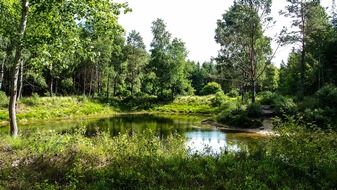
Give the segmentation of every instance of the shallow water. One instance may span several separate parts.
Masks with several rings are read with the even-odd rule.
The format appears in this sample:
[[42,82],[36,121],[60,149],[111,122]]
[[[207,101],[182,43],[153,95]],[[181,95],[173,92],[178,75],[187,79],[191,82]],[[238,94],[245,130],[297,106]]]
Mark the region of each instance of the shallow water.
[[164,139],[168,136],[178,134],[187,137],[186,147],[190,148],[193,153],[198,152],[206,154],[211,153],[219,153],[222,151],[228,150],[237,151],[247,147],[259,141],[262,137],[249,133],[227,133],[210,126],[201,124],[202,121],[208,118],[206,116],[194,115],[191,116],[187,115],[166,115],[144,114],[129,114],[125,115],[119,115],[108,118],[88,119],[80,119],[63,122],[59,122],[21,126],[22,133],[27,133],[31,130],[41,129],[68,132],[76,129],[80,127],[86,127],[86,136],[90,137],[95,135],[97,131],[102,131],[107,132],[112,136],[127,132],[131,134],[136,134],[149,129],[154,132],[159,137]]

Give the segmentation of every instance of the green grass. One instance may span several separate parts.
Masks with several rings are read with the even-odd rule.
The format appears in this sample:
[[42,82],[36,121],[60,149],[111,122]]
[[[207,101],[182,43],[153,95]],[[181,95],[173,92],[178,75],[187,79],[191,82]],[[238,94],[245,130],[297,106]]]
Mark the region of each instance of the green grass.
[[171,136],[162,142],[152,131],[146,131],[131,137],[128,133],[111,138],[108,134],[101,133],[93,138],[86,138],[82,129],[72,134],[62,134],[51,131],[39,131],[14,139],[7,136],[1,136],[0,145],[0,187],[4,189],[334,189],[337,184],[337,142],[336,133],[329,131],[306,131],[293,120],[284,124],[280,124],[279,127],[290,126],[300,130],[292,129],[292,135],[287,131],[280,131],[279,135],[257,145],[248,151],[228,152],[216,156],[192,155],[184,148],[185,138]]
[[180,113],[185,113],[183,114],[191,113],[210,114],[216,112],[218,108],[212,106],[212,100],[214,99],[214,95],[211,95],[207,96],[185,96],[176,98],[174,101],[168,104],[159,106],[151,109],[153,111],[163,112]]
[[[19,105],[17,112],[17,118],[19,122],[24,123],[37,121],[44,120],[62,119],[66,119],[84,116],[100,115],[109,114],[115,113],[114,109],[107,105],[97,102],[93,101],[89,101],[82,97],[36,97],[32,96],[34,97],[24,98],[20,100]],[[0,110],[0,121],[8,121],[8,113],[7,108],[2,107]]]

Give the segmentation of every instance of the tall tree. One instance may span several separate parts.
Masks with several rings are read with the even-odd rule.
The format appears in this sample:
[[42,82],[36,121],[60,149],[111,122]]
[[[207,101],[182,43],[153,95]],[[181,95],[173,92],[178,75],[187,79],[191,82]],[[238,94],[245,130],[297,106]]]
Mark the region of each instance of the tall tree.
[[131,91],[131,95],[134,95],[135,91],[139,91],[141,86],[140,81],[143,74],[143,67],[144,69],[146,62],[147,64],[147,54],[143,40],[143,39],[139,33],[134,30],[132,30],[127,38],[127,43],[125,49],[127,57],[127,76],[126,80],[128,81],[130,90]]
[[150,50],[151,54],[149,64],[153,73],[155,74],[156,78],[156,86],[157,86],[159,90],[160,96],[164,96],[164,90],[168,89],[169,84],[168,83],[169,79],[170,59],[170,53],[169,55],[170,48],[171,34],[166,30],[166,26],[165,22],[161,19],[158,19],[152,22],[152,24],[151,31],[152,29],[153,39],[150,45],[152,49]]
[[234,2],[234,5],[223,15],[222,19],[217,21],[217,26],[215,40],[222,46],[217,59],[218,65],[226,67],[225,69],[229,68],[237,72],[230,72],[230,74],[241,75],[240,81],[244,82],[249,82],[252,94],[252,102],[255,102],[256,82],[263,73],[266,67],[273,57],[271,52],[270,43],[270,38],[264,36],[264,30],[263,26],[268,26],[272,19],[269,15],[270,14],[271,0],[240,0]]
[[[106,34],[112,36],[122,31],[121,26],[117,22],[120,9],[124,8],[128,10],[126,4],[115,3],[109,0],[95,1],[70,0],[52,1],[47,0],[43,1],[32,1],[30,5],[28,0],[23,0],[21,6],[21,17],[20,22],[16,21],[17,17],[14,11],[13,15],[10,19],[0,20],[1,24],[5,23],[4,27],[13,24],[12,28],[16,28],[19,24],[19,32],[11,32],[15,35],[11,36],[15,45],[15,57],[12,65],[13,72],[11,82],[11,93],[9,111],[11,135],[16,138],[18,132],[15,106],[16,108],[17,85],[19,69],[19,64],[22,58],[22,49],[25,48],[32,50],[34,56],[44,53],[50,59],[42,61],[45,63],[51,63],[53,69],[57,66],[64,62],[64,58],[71,54],[75,54],[72,48],[66,48],[70,43],[76,47],[73,36],[62,35],[73,33],[77,36],[78,21],[85,20],[95,33],[95,39],[102,34]],[[8,1],[0,0],[0,6],[1,10],[0,17],[5,18],[9,11],[3,11],[3,8],[11,8],[6,10],[17,10],[12,7],[17,7],[13,0]],[[43,47],[40,52],[36,47]],[[65,50],[58,53],[58,49]],[[30,7],[29,16],[28,13],[28,7]],[[67,54],[63,53],[68,49]]]
[[308,24],[308,18],[317,16],[312,10],[319,5],[320,0],[287,0],[288,4],[285,8],[285,10],[279,13],[285,16],[292,18],[292,27],[294,27],[297,29],[289,31],[286,28],[283,32],[284,34],[282,37],[282,41],[286,43],[299,43],[301,52],[300,67],[300,96],[302,100],[305,94],[305,69],[306,65],[305,61],[306,55],[306,44],[307,46],[306,39],[311,29]]
[[193,93],[192,87],[190,83],[187,79],[187,74],[188,73],[184,72],[187,67],[186,59],[188,54],[188,52],[185,46],[185,43],[180,39],[174,38],[172,42],[171,43],[170,50],[171,60],[169,66],[169,81],[166,81],[169,83],[171,91],[171,98],[173,99],[176,94],[182,94],[186,93],[189,94]]
[[11,136],[15,138],[16,138],[18,134],[18,130],[16,118],[16,110],[17,90],[17,86],[19,70],[20,61],[22,57],[23,42],[27,24],[27,20],[29,4],[29,0],[23,0],[21,8],[22,8],[21,16],[21,20],[16,40],[16,50],[15,57],[13,65],[13,72],[12,77],[11,92],[9,106],[10,131]]

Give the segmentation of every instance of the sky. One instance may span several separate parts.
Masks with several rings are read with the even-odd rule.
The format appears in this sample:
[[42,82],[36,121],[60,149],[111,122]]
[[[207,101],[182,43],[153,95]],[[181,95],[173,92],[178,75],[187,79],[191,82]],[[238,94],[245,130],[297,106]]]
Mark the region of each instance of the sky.
[[[211,57],[216,57],[220,48],[214,39],[216,26],[216,22],[225,12],[233,4],[233,0],[149,0],[115,0],[122,3],[128,2],[130,8],[132,8],[132,11],[124,15],[120,15],[119,22],[128,33],[132,30],[136,30],[142,36],[147,49],[149,51],[151,42],[153,37],[151,30],[152,22],[158,18],[160,18],[164,20],[167,26],[167,29],[173,36],[182,40],[189,52],[188,59],[202,63],[206,61],[210,61]],[[272,7],[272,14],[277,23],[268,33],[271,38],[280,31],[284,25],[289,25],[290,21],[282,16],[279,16],[278,12],[286,6],[286,0],[274,0]],[[278,49],[272,61],[278,68],[282,60],[286,61],[290,50],[292,46],[284,47]],[[331,6],[331,0],[320,0],[323,7]],[[272,46],[276,50],[277,45],[273,42]]]

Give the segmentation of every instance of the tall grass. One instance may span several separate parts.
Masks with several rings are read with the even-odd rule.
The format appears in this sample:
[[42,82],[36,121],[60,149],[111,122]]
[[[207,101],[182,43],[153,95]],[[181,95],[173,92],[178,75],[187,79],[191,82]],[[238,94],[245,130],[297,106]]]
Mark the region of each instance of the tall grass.
[[[248,151],[234,152],[225,152],[218,156],[192,155],[184,147],[185,138],[172,136],[162,142],[153,132],[148,131],[138,134],[125,133],[112,138],[108,134],[100,133],[91,139],[84,136],[84,130],[79,130],[72,134],[64,134],[51,131],[37,132],[28,136],[22,136],[17,139],[5,137],[0,140],[0,188],[7,189],[334,189],[337,185],[337,172],[336,133],[329,131],[306,131],[304,127],[300,128],[299,122],[290,119],[285,123],[278,123],[277,126],[281,129],[278,135]],[[283,130],[290,126],[291,131]]]
[[[107,105],[98,102],[92,101],[88,101],[87,98],[82,96],[78,97],[38,97],[38,95],[34,95],[27,98],[22,98],[18,104],[17,115],[17,119],[21,122],[30,122],[42,120],[55,119],[65,119],[82,116],[98,115],[103,114],[109,114],[114,113],[114,109]],[[4,121],[8,120],[8,115],[7,110],[8,109],[4,108],[0,110],[0,120]]]
[[183,113],[200,113],[207,114],[214,113],[217,109],[218,108],[212,106],[212,102],[214,98],[214,95],[211,95],[207,96],[185,96],[176,98],[173,102],[168,104],[159,106],[152,109],[150,110],[155,111],[164,112]]

